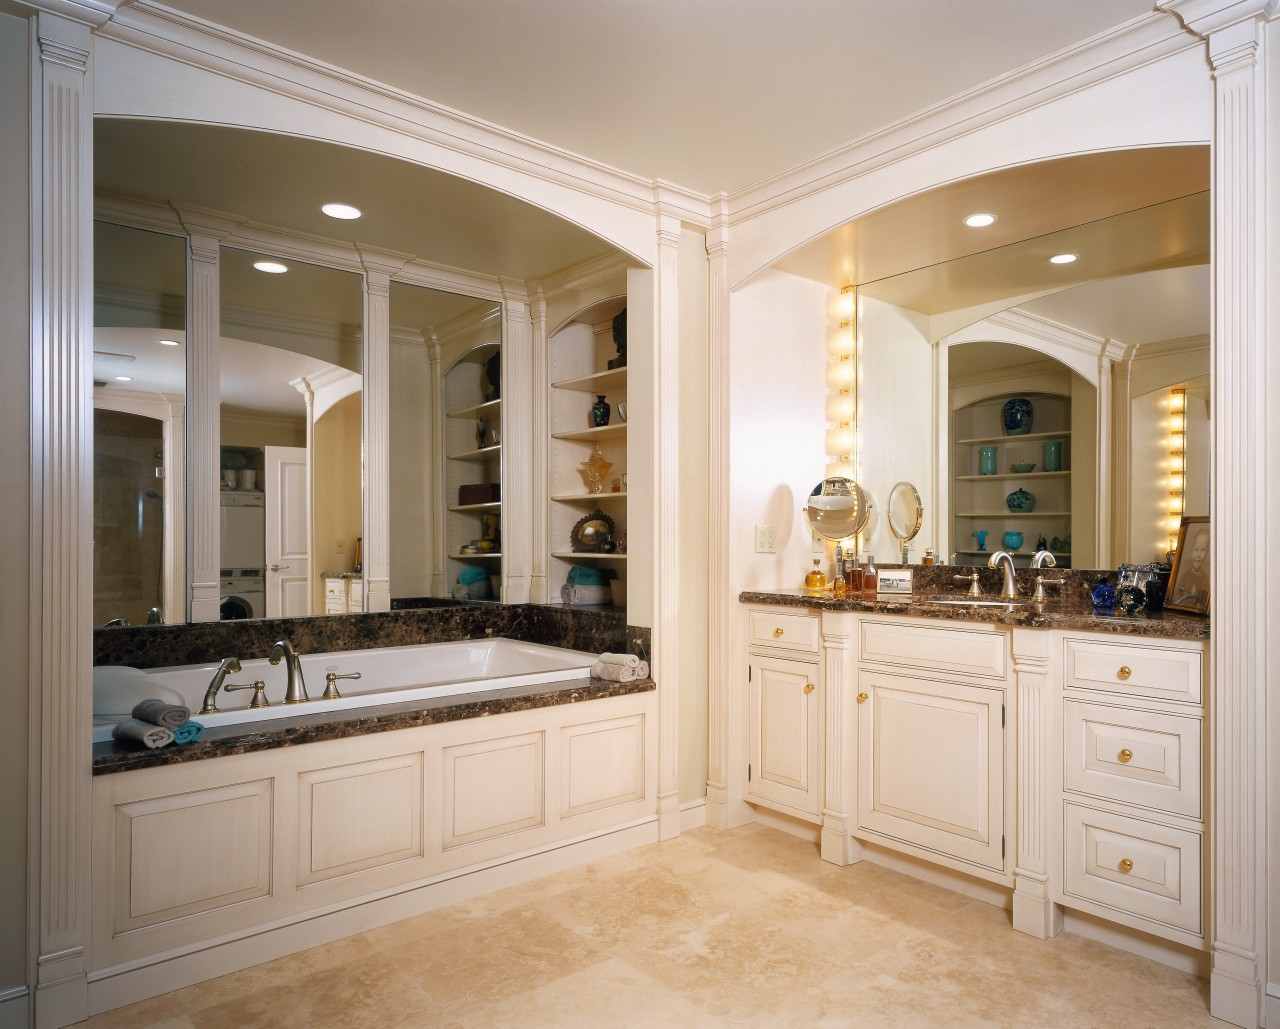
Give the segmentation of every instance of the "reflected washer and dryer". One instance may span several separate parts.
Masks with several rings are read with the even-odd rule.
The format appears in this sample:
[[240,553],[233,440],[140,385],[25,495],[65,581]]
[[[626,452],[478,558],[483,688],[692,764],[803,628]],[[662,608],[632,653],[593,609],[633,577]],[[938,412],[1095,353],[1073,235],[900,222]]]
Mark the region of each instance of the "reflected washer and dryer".
[[265,568],[265,494],[260,491],[224,490],[220,495],[220,619],[226,620],[266,617]]

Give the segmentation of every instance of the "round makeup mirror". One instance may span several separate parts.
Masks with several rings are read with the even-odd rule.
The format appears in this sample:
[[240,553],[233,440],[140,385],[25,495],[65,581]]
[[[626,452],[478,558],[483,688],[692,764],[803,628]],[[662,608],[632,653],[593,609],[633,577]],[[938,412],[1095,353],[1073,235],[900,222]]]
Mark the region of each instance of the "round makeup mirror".
[[805,508],[806,519],[813,532],[827,541],[838,542],[863,531],[870,516],[872,505],[870,498],[858,483],[848,477],[830,477],[821,481],[814,489]]
[[922,523],[923,505],[917,489],[909,482],[902,481],[895,484],[889,496],[887,508],[887,519],[890,531],[900,545],[903,564],[908,563],[908,544],[918,533]]

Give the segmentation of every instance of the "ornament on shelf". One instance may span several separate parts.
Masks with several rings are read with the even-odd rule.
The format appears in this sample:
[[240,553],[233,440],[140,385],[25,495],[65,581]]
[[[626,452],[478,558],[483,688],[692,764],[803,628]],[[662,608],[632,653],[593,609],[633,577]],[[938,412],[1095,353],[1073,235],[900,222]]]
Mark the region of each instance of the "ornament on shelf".
[[590,458],[580,464],[579,469],[590,493],[604,493],[604,482],[613,463],[606,460],[602,454],[597,444]]

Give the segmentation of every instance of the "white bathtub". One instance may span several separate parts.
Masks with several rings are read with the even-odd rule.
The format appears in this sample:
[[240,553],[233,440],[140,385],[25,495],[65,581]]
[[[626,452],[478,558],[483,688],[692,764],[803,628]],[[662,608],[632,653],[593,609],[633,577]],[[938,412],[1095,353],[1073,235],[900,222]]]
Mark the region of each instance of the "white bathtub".
[[[301,655],[300,659],[310,703],[284,706],[285,665],[271,666],[265,658],[249,660],[241,656],[242,672],[228,677],[228,683],[239,684],[265,680],[269,708],[249,709],[252,690],[217,694],[218,714],[198,715],[206,689],[218,667],[217,662],[142,670],[95,669],[93,742],[110,740],[112,726],[129,712],[134,702],[150,695],[185,704],[205,727],[490,691],[588,678],[595,654],[499,638]],[[328,670],[344,674],[361,672],[361,680],[339,680],[340,700],[320,700]]]

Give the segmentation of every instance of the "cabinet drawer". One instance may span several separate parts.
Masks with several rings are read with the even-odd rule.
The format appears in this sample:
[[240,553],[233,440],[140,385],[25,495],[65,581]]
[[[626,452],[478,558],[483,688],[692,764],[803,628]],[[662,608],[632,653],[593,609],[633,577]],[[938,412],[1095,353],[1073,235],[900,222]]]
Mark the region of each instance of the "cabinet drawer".
[[912,621],[908,622],[865,620],[861,622],[860,659],[908,667],[1003,679],[1007,669],[1008,636],[1004,633],[986,628],[965,628]]
[[1064,704],[1064,783],[1066,790],[1194,817],[1201,816],[1202,723],[1199,718],[1067,700]]
[[1067,803],[1064,807],[1064,893],[1146,919],[1199,935],[1201,931],[1201,835],[1194,832]]
[[1182,649],[1125,643],[1110,643],[1068,638],[1065,642],[1065,667],[1064,684],[1071,688],[1096,690],[1198,704],[1202,701],[1202,652],[1200,648]]
[[820,642],[819,619],[814,615],[781,613],[775,611],[752,609],[750,613],[750,645],[817,654]]

